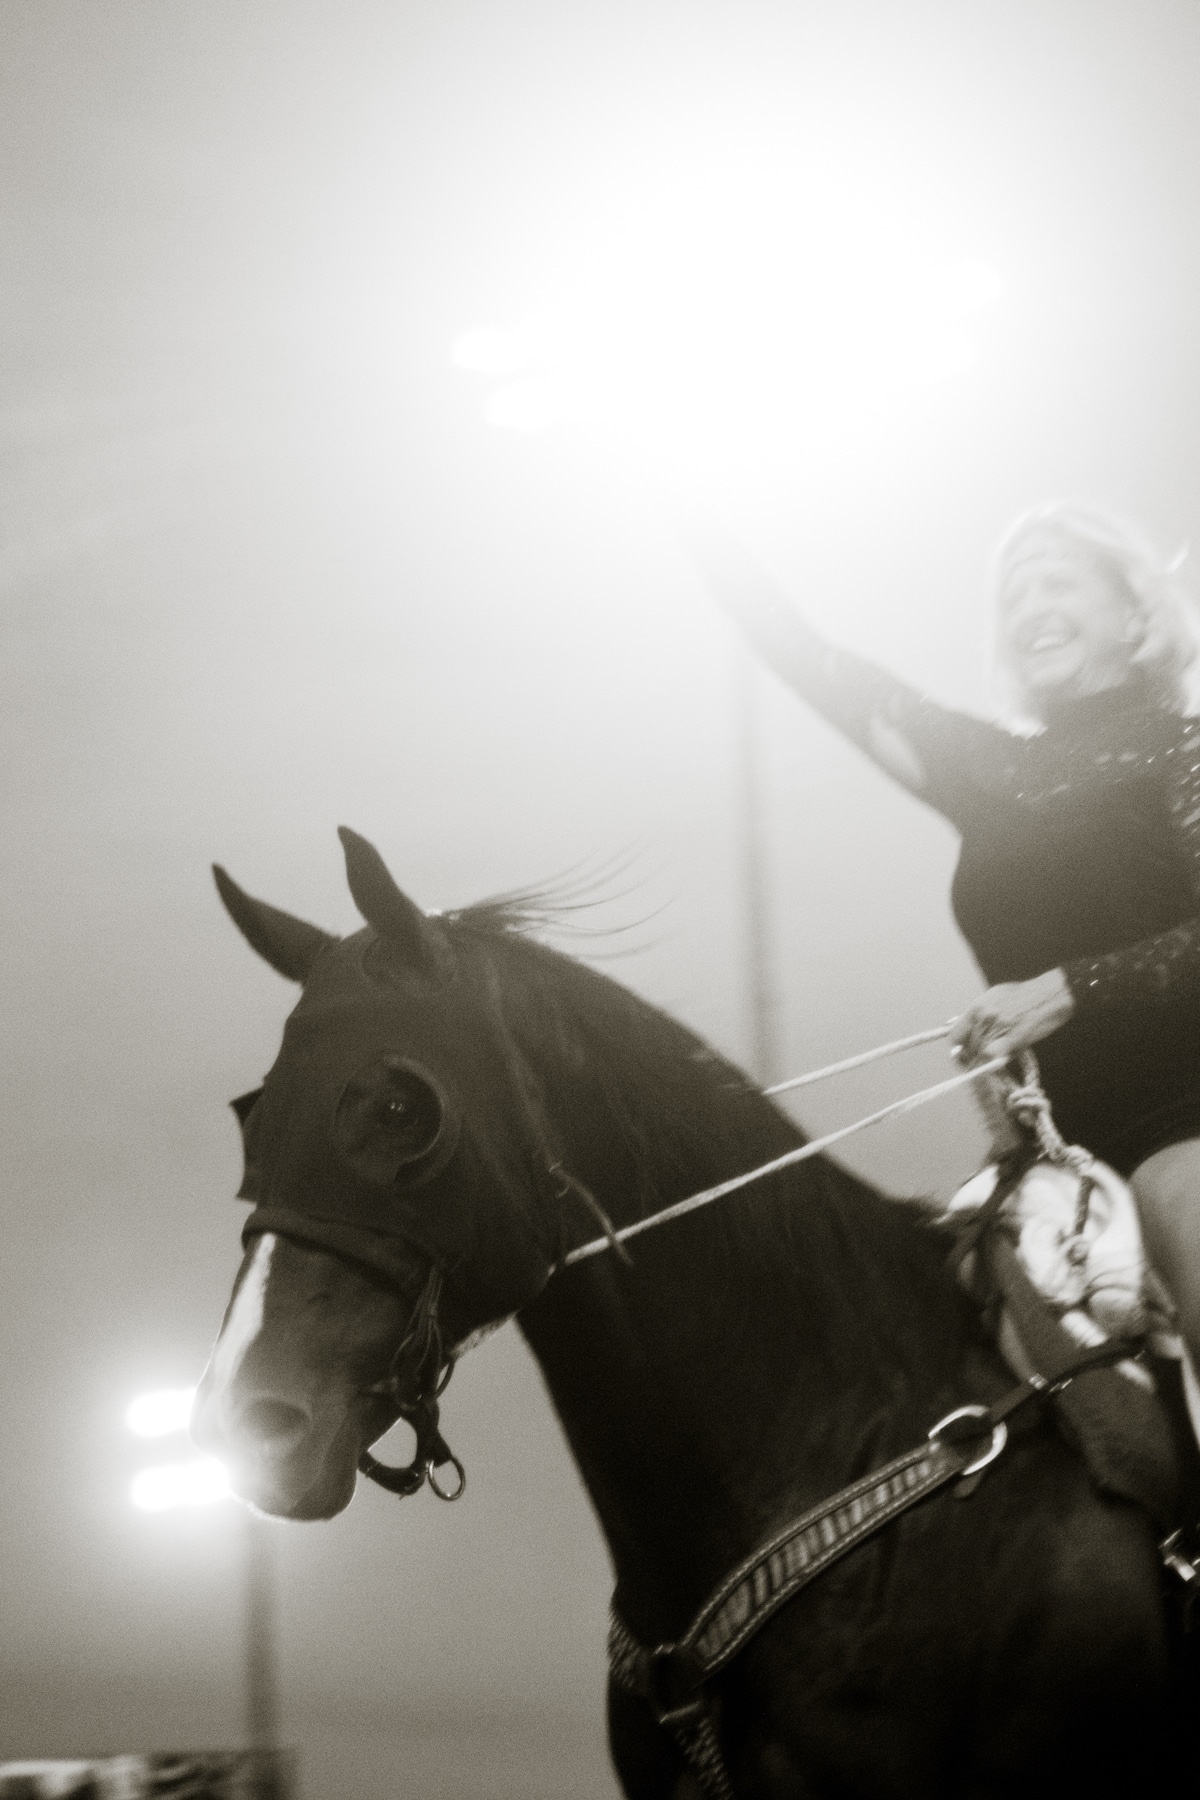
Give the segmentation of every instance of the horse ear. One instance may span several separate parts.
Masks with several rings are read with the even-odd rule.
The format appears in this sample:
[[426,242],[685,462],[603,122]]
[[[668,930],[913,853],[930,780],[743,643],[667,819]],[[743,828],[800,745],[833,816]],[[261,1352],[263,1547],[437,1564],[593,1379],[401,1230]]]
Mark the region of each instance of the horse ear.
[[304,983],[320,951],[338,942],[337,938],[320,929],[247,894],[220,865],[213,865],[213,874],[220,897],[234,922],[252,947],[279,973],[289,979]]
[[366,839],[343,825],[338,832],[345,854],[348,882],[353,900],[367,923],[372,926],[382,941],[407,962],[439,976],[448,973],[453,965],[452,953],[443,931],[396,884],[377,850]]

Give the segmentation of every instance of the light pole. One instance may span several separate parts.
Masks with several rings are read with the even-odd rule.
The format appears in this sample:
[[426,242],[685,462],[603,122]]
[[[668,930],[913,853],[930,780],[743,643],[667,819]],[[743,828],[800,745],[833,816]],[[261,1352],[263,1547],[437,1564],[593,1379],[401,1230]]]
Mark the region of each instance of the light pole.
[[245,1720],[247,1743],[252,1750],[273,1756],[280,1750],[276,1607],[276,1585],[271,1527],[247,1507],[242,1510],[244,1626]]
[[739,845],[753,1073],[764,1087],[778,1078],[780,1070],[780,1011],[771,930],[765,780],[758,706],[758,671],[747,648],[739,640],[733,648],[735,763],[734,798]]
[[[276,1585],[271,1527],[248,1507],[240,1508],[239,1530],[241,1559],[244,1725],[247,1748],[261,1755],[257,1767],[265,1773],[258,1790],[278,1792],[279,1692],[276,1640]],[[226,1469],[214,1458],[195,1456],[190,1459],[143,1468],[133,1479],[129,1496],[139,1510],[154,1512],[233,1499]],[[155,1439],[186,1434],[195,1396],[194,1387],[149,1392],[135,1399],[126,1410],[126,1424],[136,1436]]]

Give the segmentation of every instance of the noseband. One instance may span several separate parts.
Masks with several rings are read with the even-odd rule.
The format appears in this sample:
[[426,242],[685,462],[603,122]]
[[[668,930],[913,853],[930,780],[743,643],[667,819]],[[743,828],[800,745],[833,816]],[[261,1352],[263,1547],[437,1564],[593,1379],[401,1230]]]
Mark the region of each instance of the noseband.
[[[429,1261],[425,1280],[411,1313],[405,1334],[394,1352],[387,1377],[363,1392],[372,1397],[386,1397],[416,1435],[415,1453],[409,1464],[391,1468],[364,1450],[356,1463],[360,1472],[401,1498],[416,1493],[426,1482],[438,1498],[449,1503],[461,1498],[467,1481],[463,1464],[451,1451],[439,1431],[439,1401],[453,1371],[454,1359],[446,1354],[438,1314],[442,1285],[442,1270]],[[403,1241],[390,1239],[386,1234],[285,1207],[256,1207],[246,1222],[242,1242],[267,1232],[355,1263],[382,1277],[389,1287],[406,1297],[411,1291],[411,1259],[414,1254]],[[437,1472],[448,1466],[454,1470],[454,1486],[443,1486]]]

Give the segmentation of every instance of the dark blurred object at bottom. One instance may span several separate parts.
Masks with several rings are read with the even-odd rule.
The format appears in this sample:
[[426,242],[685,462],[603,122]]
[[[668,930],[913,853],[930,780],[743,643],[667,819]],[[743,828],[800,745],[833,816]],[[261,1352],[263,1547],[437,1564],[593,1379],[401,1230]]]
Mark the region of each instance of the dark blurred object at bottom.
[[100,1759],[46,1760],[0,1763],[0,1800],[289,1800],[294,1791],[294,1756],[292,1752],[243,1750],[224,1752],[134,1754]]

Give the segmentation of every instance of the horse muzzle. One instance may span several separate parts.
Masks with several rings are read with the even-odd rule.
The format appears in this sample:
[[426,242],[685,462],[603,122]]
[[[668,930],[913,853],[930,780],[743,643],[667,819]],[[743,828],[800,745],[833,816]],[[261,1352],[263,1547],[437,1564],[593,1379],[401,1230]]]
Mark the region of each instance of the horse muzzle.
[[199,1447],[224,1462],[235,1494],[264,1514],[299,1520],[329,1519],[346,1508],[353,1496],[359,1458],[366,1445],[390,1425],[394,1413],[388,1402],[364,1397],[346,1406],[327,1400],[318,1407],[303,1398],[260,1390],[238,1397],[232,1402],[201,1385],[190,1433]]

